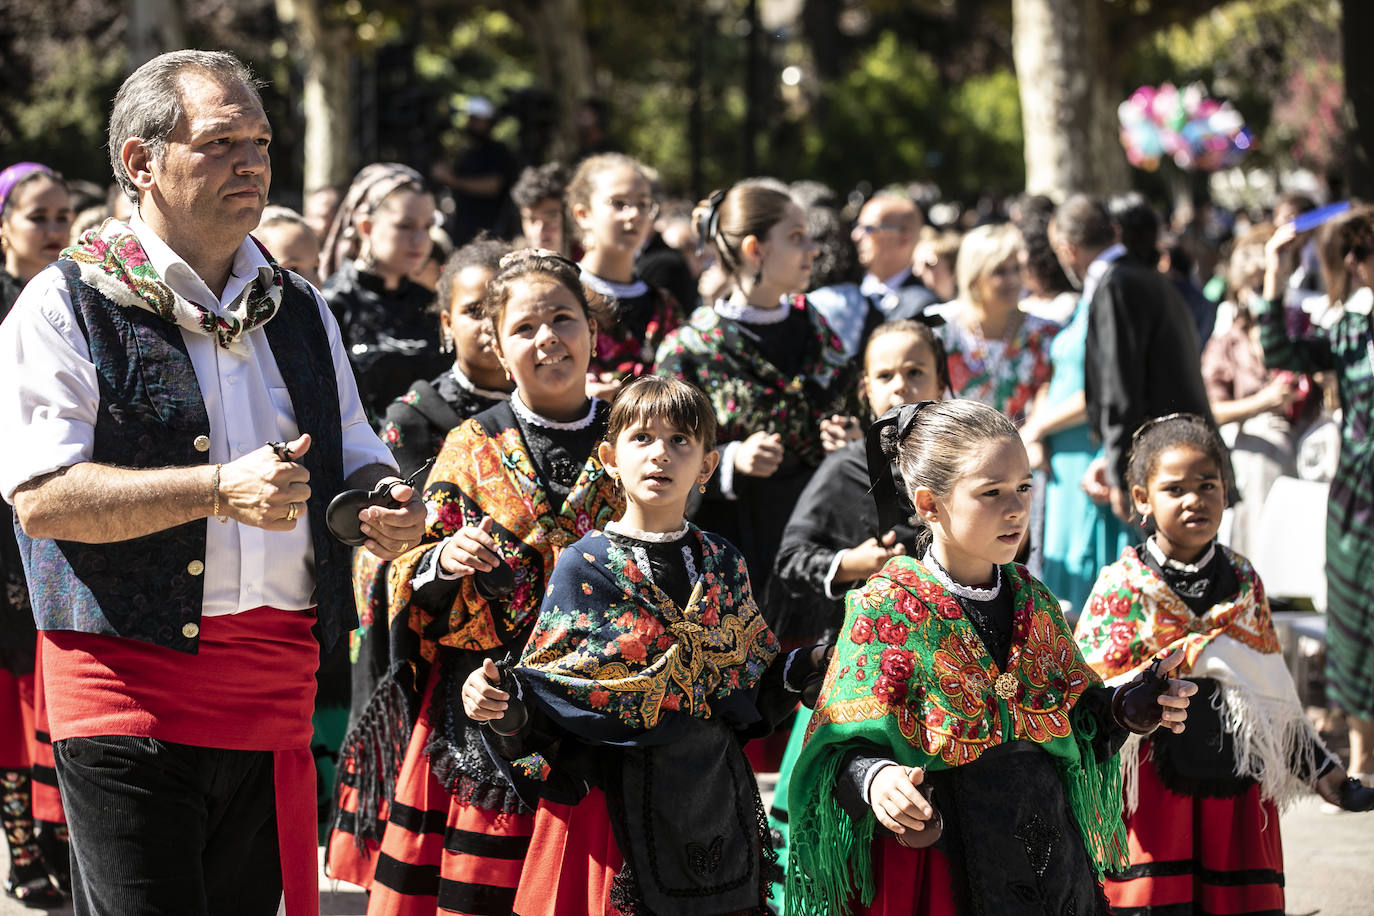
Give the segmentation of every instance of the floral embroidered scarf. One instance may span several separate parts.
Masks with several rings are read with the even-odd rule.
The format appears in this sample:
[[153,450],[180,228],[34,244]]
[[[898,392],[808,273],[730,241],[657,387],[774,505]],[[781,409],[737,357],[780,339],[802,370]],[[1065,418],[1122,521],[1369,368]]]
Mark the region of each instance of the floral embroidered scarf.
[[[623,501],[594,451],[588,457],[564,504],[555,507],[545,490],[508,404],[499,404],[481,416],[502,419],[499,432],[491,435],[478,419],[470,419],[449,434],[429,478],[424,495],[428,517],[423,543],[391,562],[388,574],[389,619],[408,614],[411,629],[420,635],[423,659],[432,660],[437,644],[476,650],[493,650],[507,646],[535,618],[546,582],[561,551],[589,532],[604,526],[623,511]],[[435,611],[413,604],[411,581],[426,550],[466,525],[478,525],[485,516],[494,520],[492,536],[515,579],[514,591],[506,598],[489,601],[478,592],[473,576],[463,578],[445,624],[435,630]],[[598,420],[604,425],[607,412],[603,406]]]
[[721,442],[740,441],[759,430],[780,433],[784,449],[801,457],[811,467],[817,466],[824,457],[819,430],[820,421],[834,413],[848,413],[857,365],[847,357],[843,342],[830,328],[821,314],[801,296],[796,296],[790,308],[806,313],[814,334],[806,363],[810,371],[788,377],[764,358],[752,341],[740,331],[738,322],[721,315],[709,305],[695,310],[688,323],[671,332],[658,352],[655,372],[678,377],[699,386],[711,401],[719,426],[718,434]]
[[[655,728],[666,710],[709,720],[714,705],[736,692],[752,690],[778,651],[778,643],[753,601],[744,558],[725,541],[691,526],[688,536],[699,539],[704,565],[686,608],[679,608],[638,566],[632,553],[595,530],[563,554],[554,571],[541,612],[518,669],[521,681],[563,722],[587,738],[605,738],[608,731],[595,727],[599,720],[610,720],[611,730],[627,735]],[[591,730],[578,729],[578,723],[593,723]]]
[[1054,758],[1088,852],[1099,871],[1125,862],[1118,761],[1096,761],[1085,722],[1070,715],[1086,689],[1101,683],[1079,653],[1053,595],[1021,566],[1002,566],[1003,587],[1013,589],[1013,637],[1006,670],[999,670],[957,601],[916,558],[894,558],[862,588],[847,594],[845,621],[793,775],[789,796],[793,851],[788,866],[788,902],[803,913],[841,913],[853,888],[870,901],[875,888],[869,850],[877,820],[870,814],[856,823],[841,809],[832,792],[844,756],[856,740],[876,744],[901,765],[940,770],[971,763],[993,746],[1016,740],[1035,742]]
[[77,263],[83,281],[119,306],[147,309],[166,321],[191,332],[213,336],[220,347],[227,349],[247,333],[271,319],[282,302],[284,277],[282,270],[259,244],[271,267],[271,281],[266,283],[260,276],[247,285],[235,301],[226,308],[217,303],[203,304],[192,302],[175,293],[155,271],[138,239],[127,225],[115,219],[107,219],[99,228],[87,231],[75,245],[64,250],[61,256]]
[[1262,584],[1248,560],[1218,544],[1235,571],[1241,587],[1237,595],[1197,616],[1180,597],[1141,560],[1134,546],[1125,547],[1118,561],[1102,570],[1077,625],[1076,636],[1087,661],[1103,680],[1128,679],[1155,659],[1166,657],[1181,646],[1186,654],[1176,676],[1188,676],[1202,651],[1221,633],[1264,655],[1281,652]]

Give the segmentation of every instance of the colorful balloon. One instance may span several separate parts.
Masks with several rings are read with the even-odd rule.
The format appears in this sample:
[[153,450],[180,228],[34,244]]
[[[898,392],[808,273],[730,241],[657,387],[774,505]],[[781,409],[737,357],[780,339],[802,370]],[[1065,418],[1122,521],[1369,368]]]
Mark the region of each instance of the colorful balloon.
[[1179,167],[1185,170],[1215,171],[1233,166],[1254,146],[1254,138],[1243,117],[1229,102],[1209,98],[1204,84],[1195,83],[1180,89],[1169,82],[1156,87],[1142,85],[1118,106],[1120,138],[1128,159],[1134,167],[1153,172],[1166,155]]

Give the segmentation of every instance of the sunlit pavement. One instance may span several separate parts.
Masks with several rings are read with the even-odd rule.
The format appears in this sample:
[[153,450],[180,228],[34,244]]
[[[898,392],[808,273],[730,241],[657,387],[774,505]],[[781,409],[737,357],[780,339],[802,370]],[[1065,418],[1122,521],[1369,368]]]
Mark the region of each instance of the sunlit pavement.
[[[1287,913],[1291,916],[1366,916],[1374,911],[1370,893],[1374,892],[1374,814],[1324,814],[1316,796],[1307,796],[1281,817],[1287,881]],[[351,885],[332,881],[321,876],[321,916],[360,916],[366,912],[366,898],[361,890]],[[43,913],[0,895],[0,916]],[[762,777],[766,803],[771,797],[772,776]],[[45,912],[69,914],[74,911],[69,907]],[[2,863],[7,872],[7,857]]]

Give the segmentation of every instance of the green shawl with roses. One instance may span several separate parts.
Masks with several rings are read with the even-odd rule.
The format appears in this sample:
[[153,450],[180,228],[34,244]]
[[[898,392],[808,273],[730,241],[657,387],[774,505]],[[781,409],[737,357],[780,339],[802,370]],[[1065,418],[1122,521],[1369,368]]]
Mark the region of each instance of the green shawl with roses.
[[859,741],[875,743],[900,764],[939,771],[969,763],[993,746],[1016,740],[1034,741],[1054,758],[1087,850],[1098,871],[1127,864],[1117,757],[1099,763],[1093,754],[1087,716],[1075,721],[1070,712],[1085,690],[1101,683],[1079,652],[1052,593],[1021,566],[1002,566],[1003,586],[1013,589],[1013,638],[1005,672],[993,661],[956,599],[913,557],[894,558],[862,588],[847,594],[845,622],[792,777],[789,798],[792,844],[787,877],[788,912],[808,914],[841,913],[856,888],[865,902],[871,901],[875,888],[869,851],[877,819],[870,813],[856,823],[841,809],[833,793],[845,753]]

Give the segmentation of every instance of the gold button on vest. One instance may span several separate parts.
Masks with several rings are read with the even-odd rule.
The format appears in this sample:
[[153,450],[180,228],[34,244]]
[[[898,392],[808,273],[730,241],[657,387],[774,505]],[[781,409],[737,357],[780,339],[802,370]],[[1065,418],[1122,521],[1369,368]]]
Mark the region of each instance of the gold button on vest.
[[192,560],[187,567],[187,572],[194,576],[200,576],[204,571],[204,563],[199,560]]
[[197,637],[199,633],[199,626],[195,623],[189,622],[183,625],[182,630],[183,636],[188,639]]
[[193,447],[199,452],[208,452],[210,448],[210,440],[208,436],[204,435],[198,435],[193,441]]

